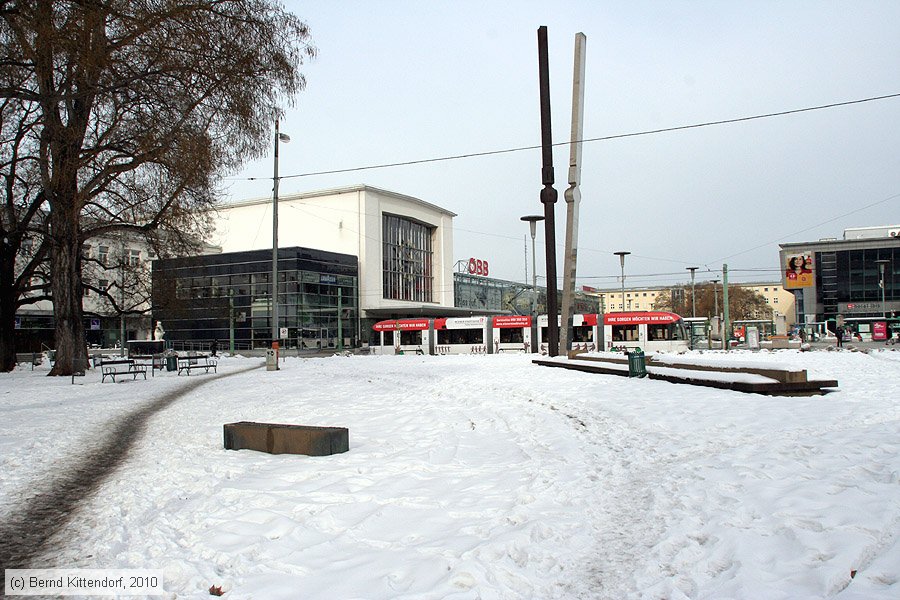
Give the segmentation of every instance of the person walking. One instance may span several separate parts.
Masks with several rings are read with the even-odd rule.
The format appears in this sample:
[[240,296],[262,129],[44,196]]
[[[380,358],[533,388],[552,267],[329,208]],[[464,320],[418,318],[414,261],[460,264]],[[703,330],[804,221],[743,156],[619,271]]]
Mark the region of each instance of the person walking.
[[836,336],[836,346],[839,348],[843,347],[842,346],[844,331],[843,327],[837,327],[835,332]]

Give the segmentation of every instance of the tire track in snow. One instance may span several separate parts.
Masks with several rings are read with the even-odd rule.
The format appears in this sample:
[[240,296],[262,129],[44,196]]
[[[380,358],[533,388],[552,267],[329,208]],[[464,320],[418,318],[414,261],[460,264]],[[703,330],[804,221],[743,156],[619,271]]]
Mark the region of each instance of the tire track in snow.
[[[54,535],[64,527],[84,504],[88,503],[96,490],[127,458],[132,448],[145,431],[148,420],[181,398],[205,384],[260,368],[262,364],[187,382],[184,386],[169,392],[108,424],[109,434],[95,444],[87,445],[74,465],[58,469],[61,475],[40,484],[0,526],[0,570],[15,568],[29,568],[46,550]],[[0,584],[0,595],[5,593],[4,584]]]

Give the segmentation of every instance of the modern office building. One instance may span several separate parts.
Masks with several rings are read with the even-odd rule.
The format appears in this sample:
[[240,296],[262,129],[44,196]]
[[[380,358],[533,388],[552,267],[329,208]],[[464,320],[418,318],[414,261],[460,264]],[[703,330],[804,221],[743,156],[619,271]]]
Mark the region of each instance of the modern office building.
[[[272,342],[271,303],[272,251],[268,249],[156,260],[153,264],[153,319],[163,324],[166,340],[181,348],[197,347],[207,350],[214,340],[220,349],[267,348]],[[360,345],[359,290],[358,262],[356,256],[299,247],[279,247],[279,326],[287,329],[282,341],[288,348],[350,348]]]
[[798,315],[806,323],[838,322],[848,319],[882,318],[900,313],[900,225],[845,229],[842,239],[831,238],[808,242],[785,243],[780,245],[780,261],[782,266],[784,287],[795,294]]

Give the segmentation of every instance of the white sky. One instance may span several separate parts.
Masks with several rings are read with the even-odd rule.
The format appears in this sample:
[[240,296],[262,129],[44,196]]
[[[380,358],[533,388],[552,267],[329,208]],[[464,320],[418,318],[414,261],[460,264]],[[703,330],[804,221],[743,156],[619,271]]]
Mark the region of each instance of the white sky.
[[[280,149],[281,194],[363,183],[418,197],[455,212],[454,259],[487,259],[492,277],[523,280],[530,265],[530,239],[520,215],[541,214],[540,150],[330,175],[290,177],[307,173],[539,145],[540,133],[536,31],[542,24],[548,26],[554,142],[569,141],[574,34],[587,34],[585,139],[743,117],[900,93],[900,3],[892,1],[818,2],[400,2],[287,2],[309,25],[320,56],[302,68],[309,84],[281,124],[293,141]],[[724,261],[732,281],[778,280],[778,244],[841,236],[845,227],[900,224],[900,97],[885,100],[761,120],[584,144],[578,284],[615,288],[620,270],[616,250],[631,251],[625,266],[629,285],[665,285],[689,281],[687,266],[699,266],[697,281],[718,277]],[[234,199],[271,196],[272,155],[254,162],[224,183]],[[568,148],[562,145],[554,152],[559,273],[562,269]],[[538,232],[538,275],[543,274],[543,231]]]

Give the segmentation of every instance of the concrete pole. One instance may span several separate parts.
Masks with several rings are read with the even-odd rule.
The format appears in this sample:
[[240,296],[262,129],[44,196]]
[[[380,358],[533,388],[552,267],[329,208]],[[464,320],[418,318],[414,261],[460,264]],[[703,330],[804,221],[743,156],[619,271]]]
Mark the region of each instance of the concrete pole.
[[573,83],[571,139],[570,137],[570,156],[568,178],[569,186],[564,195],[567,205],[567,216],[564,264],[564,274],[560,342],[561,349],[565,352],[570,349],[572,334],[572,321],[574,310],[574,292],[576,277],[578,224],[581,195],[579,187],[580,182],[584,111],[584,87],[586,44],[586,37],[582,32],[575,35],[575,49]]

